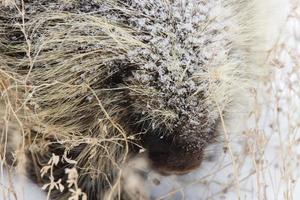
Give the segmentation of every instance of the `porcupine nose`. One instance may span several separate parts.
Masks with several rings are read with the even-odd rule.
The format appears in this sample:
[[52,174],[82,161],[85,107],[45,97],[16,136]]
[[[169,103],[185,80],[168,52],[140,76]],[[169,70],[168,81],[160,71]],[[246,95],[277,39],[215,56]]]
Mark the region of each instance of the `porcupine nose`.
[[203,154],[201,149],[197,149],[189,150],[186,147],[191,145],[184,142],[180,141],[180,139],[164,136],[151,135],[146,138],[147,143],[146,146],[148,153],[148,157],[152,166],[152,168],[156,170],[163,175],[169,175],[173,174],[180,175],[188,173],[193,170],[199,167],[202,161]]

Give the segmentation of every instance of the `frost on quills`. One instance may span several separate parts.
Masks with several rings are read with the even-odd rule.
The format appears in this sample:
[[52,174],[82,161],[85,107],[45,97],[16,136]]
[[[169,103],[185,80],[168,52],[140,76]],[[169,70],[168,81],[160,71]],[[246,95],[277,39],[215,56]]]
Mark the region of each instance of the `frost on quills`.
[[236,0],[225,1],[221,0],[91,0],[81,1],[41,0],[20,1],[8,0],[1,3],[0,10],[0,110],[1,144],[1,155],[8,166],[25,167],[29,177],[42,187],[51,199],[73,199],[80,198],[92,200],[101,199],[149,199],[147,188],[133,187],[127,184],[129,174],[143,180],[128,163],[140,156],[147,160],[149,167],[164,175],[178,175],[185,174],[201,166],[201,162],[206,158],[206,149],[211,145],[222,141],[222,129],[219,121],[231,119],[236,113],[236,107],[245,104],[248,91],[253,88],[267,68],[263,66],[267,51],[266,44],[268,25],[264,22],[272,16],[271,2],[260,3],[255,0],[244,1]]

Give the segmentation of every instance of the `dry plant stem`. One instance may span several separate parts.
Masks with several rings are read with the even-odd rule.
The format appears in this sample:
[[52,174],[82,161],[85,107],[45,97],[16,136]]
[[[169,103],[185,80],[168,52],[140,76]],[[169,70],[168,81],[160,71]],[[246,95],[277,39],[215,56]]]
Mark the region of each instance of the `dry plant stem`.
[[31,51],[32,47],[31,48],[31,43],[26,32],[25,23],[25,14],[24,4],[24,0],[21,0],[21,9],[14,3],[16,5],[14,5],[19,12],[21,16],[22,24],[18,25],[20,26],[20,29],[23,34],[25,38],[25,40],[27,47],[26,54],[28,58],[29,62],[29,69],[24,81],[25,84],[27,84],[27,81],[33,68],[34,63],[31,55]]
[[225,143],[227,147],[232,161],[234,177],[235,177],[235,181],[237,196],[238,199],[240,200],[241,197],[240,193],[240,189],[239,174],[239,168],[236,162],[235,156],[233,155],[233,151],[231,146],[230,143],[230,138],[227,131],[224,119],[223,118],[222,112],[218,103],[216,102],[217,107],[219,112],[221,122],[224,133],[225,139]]
[[[100,100],[95,92],[89,85],[85,84],[85,85],[93,94],[95,98],[96,98],[101,109],[105,115],[106,117],[117,130],[121,133],[124,138],[125,142],[125,157],[127,157],[129,149],[128,150],[128,145],[127,136],[122,128],[113,121],[107,112]],[[124,163],[125,161],[127,159],[124,159]]]

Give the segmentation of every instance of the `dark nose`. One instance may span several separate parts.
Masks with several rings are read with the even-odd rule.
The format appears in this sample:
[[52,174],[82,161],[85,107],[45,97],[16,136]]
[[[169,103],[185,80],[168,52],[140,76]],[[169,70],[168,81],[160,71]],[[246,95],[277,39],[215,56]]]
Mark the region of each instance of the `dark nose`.
[[168,136],[158,136],[153,134],[145,137],[144,142],[145,140],[145,146],[148,152],[148,156],[151,164],[153,168],[159,172],[164,175],[168,175],[175,174],[179,175],[188,173],[193,170],[200,166],[202,161],[203,155],[202,149],[198,148],[190,142],[183,141],[182,139]]

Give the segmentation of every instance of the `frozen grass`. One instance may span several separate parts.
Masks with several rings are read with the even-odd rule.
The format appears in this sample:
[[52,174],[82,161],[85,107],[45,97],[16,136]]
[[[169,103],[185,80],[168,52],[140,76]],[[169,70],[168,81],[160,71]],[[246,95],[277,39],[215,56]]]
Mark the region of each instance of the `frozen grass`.
[[[150,171],[148,184],[154,199],[186,199],[190,200],[207,199],[253,199],[296,200],[300,198],[300,185],[299,181],[300,175],[299,167],[300,157],[300,150],[298,146],[300,142],[300,48],[300,5],[300,0],[290,0],[290,11],[285,25],[282,29],[282,36],[270,52],[269,61],[274,69],[272,74],[266,78],[262,91],[253,91],[249,98],[253,99],[253,110],[249,117],[247,128],[240,134],[228,134],[229,143],[217,148],[221,149],[218,158],[214,158],[210,161],[206,161],[198,171],[185,176],[162,177]],[[21,176],[16,180],[7,177],[13,176],[14,172],[8,170],[6,174],[1,164],[0,175],[0,199],[33,199],[30,193],[20,193],[23,181],[19,181]],[[70,183],[76,193],[77,189],[74,183],[76,172],[71,170]],[[40,193],[36,192],[36,199],[41,199]],[[26,185],[25,190],[32,190],[31,186]],[[12,180],[11,184],[7,184],[8,180]],[[0,89],[6,86],[1,84]],[[10,197],[4,195],[11,193]],[[14,186],[17,181],[19,186]],[[50,163],[50,170],[53,163]]]

